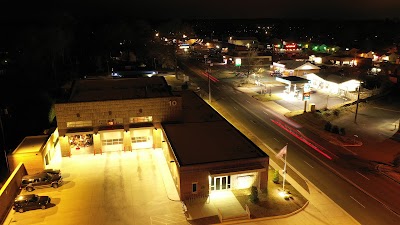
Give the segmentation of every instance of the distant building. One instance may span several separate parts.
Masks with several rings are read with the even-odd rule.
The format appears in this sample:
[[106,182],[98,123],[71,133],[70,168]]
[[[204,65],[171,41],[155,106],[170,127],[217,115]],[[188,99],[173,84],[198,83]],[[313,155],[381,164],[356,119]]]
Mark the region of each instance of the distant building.
[[231,37],[228,39],[228,43],[235,45],[242,46],[246,46],[248,48],[258,48],[259,44],[260,44],[257,38],[253,37]]
[[272,69],[274,72],[282,74],[282,76],[303,76],[310,73],[318,73],[320,69],[319,67],[304,60],[280,60],[282,61],[274,62],[272,65]]

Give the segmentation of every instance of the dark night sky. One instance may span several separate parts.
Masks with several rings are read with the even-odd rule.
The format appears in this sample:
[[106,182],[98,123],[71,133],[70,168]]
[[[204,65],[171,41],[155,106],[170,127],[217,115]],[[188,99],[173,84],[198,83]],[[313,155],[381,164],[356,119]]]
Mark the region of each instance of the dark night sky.
[[143,18],[178,18],[187,19],[195,18],[199,19],[206,18],[234,19],[249,18],[305,18],[328,19],[372,19],[399,18],[400,8],[400,0],[333,0],[329,1],[325,0],[277,0],[273,1],[267,0],[205,0],[201,1],[175,0],[146,0],[142,1],[136,0],[114,0],[110,1],[100,0],[82,0],[34,1],[24,2],[7,0],[0,9],[0,17],[13,20],[18,19],[28,19],[34,17],[38,17],[49,14],[57,9],[67,10],[73,14],[77,14],[81,16],[96,17],[100,16],[105,17],[129,16]]

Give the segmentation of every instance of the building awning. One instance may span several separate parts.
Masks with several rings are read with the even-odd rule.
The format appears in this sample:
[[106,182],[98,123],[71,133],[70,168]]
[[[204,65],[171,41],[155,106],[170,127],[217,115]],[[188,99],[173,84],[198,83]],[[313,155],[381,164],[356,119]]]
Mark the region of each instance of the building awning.
[[252,165],[240,166],[232,168],[214,169],[209,171],[210,175],[213,176],[220,176],[229,175],[246,173],[255,172],[260,172],[268,170],[265,167],[260,164],[254,164],[256,165]]
[[310,81],[307,79],[295,76],[288,76],[286,77],[276,77],[275,79],[280,82],[283,83],[290,85],[295,84],[302,84],[307,83]]

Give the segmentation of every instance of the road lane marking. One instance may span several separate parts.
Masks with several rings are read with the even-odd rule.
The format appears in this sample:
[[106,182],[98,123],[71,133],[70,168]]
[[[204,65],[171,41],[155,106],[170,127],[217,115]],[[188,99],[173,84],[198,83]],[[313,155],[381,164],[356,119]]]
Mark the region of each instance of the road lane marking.
[[267,112],[263,111],[264,114],[269,115]]
[[239,110],[234,106],[233,107],[235,110]]
[[312,168],[314,168],[314,167],[305,161],[303,162],[305,163]]
[[354,198],[351,196],[349,197],[351,198],[360,205],[364,208],[366,207]]
[[274,138],[272,138],[278,142],[280,142],[278,139]]
[[368,180],[371,180],[369,178],[357,171],[355,172],[357,173],[361,176]]
[[251,104],[247,99],[246,102],[249,102],[247,103]]
[[252,123],[256,124],[256,122],[252,120],[250,120]]

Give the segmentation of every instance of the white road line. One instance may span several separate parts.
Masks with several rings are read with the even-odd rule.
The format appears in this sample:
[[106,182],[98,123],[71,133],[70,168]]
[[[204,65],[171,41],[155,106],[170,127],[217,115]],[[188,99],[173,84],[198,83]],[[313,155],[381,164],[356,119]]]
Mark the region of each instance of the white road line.
[[263,111],[264,114],[269,115],[267,112]]
[[247,99],[246,102],[249,102],[247,103],[251,104]]
[[368,180],[371,180],[369,178],[357,171],[355,172],[357,173],[361,176]]
[[234,106],[233,108],[236,110],[239,110]]
[[305,161],[303,162],[305,163],[312,168],[314,168],[314,167]]
[[278,139],[274,138],[274,140],[277,140],[275,141],[280,142]]
[[360,205],[364,208],[365,208],[365,206],[361,204],[361,203],[351,196],[349,197],[351,198]]

